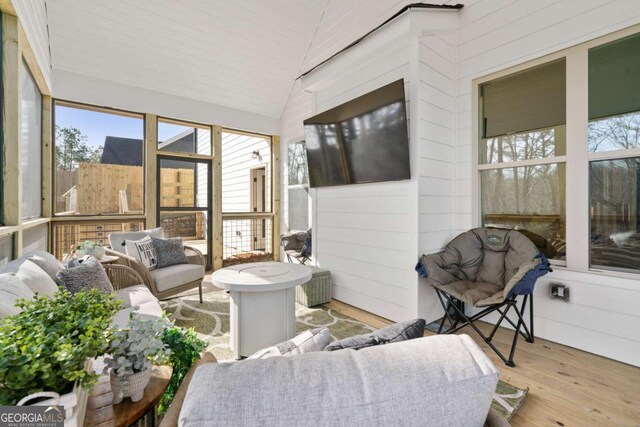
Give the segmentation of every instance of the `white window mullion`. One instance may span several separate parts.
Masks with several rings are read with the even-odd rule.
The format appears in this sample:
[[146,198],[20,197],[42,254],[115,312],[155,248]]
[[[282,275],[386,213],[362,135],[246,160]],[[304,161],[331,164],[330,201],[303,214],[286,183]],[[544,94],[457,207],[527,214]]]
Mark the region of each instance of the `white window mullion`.
[[566,223],[567,255],[567,268],[580,271],[587,271],[589,266],[589,190],[588,183],[589,179],[587,138],[588,122],[588,52],[586,48],[576,48],[568,52],[566,59],[567,82],[566,87],[566,105],[567,109],[566,122],[567,157],[566,170],[566,215],[568,219]]

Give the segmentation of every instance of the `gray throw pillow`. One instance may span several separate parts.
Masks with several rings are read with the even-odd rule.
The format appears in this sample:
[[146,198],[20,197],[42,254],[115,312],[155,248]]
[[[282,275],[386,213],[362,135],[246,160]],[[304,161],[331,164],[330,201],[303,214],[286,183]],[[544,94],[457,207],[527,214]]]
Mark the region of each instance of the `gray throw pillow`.
[[357,350],[367,347],[408,340],[424,336],[425,323],[425,319],[414,319],[393,324],[372,333],[355,336],[332,342],[323,350],[328,351],[332,351],[349,348]]
[[189,262],[184,250],[182,239],[181,237],[164,239],[160,238],[152,237],[152,241],[157,257],[157,268],[161,268],[179,264],[188,264]]
[[113,287],[104,269],[98,260],[92,256],[85,257],[80,265],[60,271],[57,276],[68,290],[73,294],[84,290],[97,289],[105,293],[109,294],[114,292]]
[[327,345],[331,338],[328,328],[318,328],[309,330],[303,332],[292,339],[258,351],[247,359],[264,359],[276,356],[291,356],[299,354],[323,350]]

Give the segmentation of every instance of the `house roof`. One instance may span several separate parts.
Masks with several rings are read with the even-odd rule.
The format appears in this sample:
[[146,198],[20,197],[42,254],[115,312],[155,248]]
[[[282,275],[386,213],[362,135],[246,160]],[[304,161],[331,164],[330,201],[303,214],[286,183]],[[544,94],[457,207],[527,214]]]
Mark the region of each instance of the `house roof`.
[[134,166],[142,166],[143,150],[142,140],[140,139],[125,138],[112,136],[106,136],[104,146],[100,163],[105,164],[110,164]]

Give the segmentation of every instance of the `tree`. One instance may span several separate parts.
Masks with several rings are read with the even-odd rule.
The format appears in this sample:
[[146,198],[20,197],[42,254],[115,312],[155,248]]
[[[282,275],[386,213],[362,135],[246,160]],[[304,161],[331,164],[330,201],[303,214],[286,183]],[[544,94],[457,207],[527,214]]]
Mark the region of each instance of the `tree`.
[[56,165],[58,170],[73,170],[77,169],[80,162],[88,162],[95,163],[100,162],[103,149],[103,145],[93,148],[87,144],[87,136],[78,129],[73,127],[69,127],[61,128],[56,125],[56,147],[55,151],[56,157]]

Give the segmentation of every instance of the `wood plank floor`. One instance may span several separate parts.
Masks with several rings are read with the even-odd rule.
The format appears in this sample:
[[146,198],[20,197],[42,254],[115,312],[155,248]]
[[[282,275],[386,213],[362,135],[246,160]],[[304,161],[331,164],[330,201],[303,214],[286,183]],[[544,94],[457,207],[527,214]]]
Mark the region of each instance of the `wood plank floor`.
[[[471,335],[498,367],[502,380],[521,388],[529,387],[530,391],[522,406],[510,422],[515,426],[640,426],[640,368],[635,367],[576,349],[541,339],[536,339],[534,343],[527,343],[523,340],[519,340],[515,358],[516,368],[506,367],[499,358],[477,335],[471,328],[467,327],[459,332]],[[385,327],[390,321],[349,305],[333,300],[325,306],[377,328]],[[506,353],[514,333],[501,327],[494,339],[494,343]],[[480,323],[480,329],[487,333],[491,325]],[[432,334],[426,331],[425,336]]]

